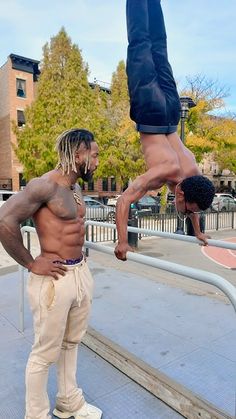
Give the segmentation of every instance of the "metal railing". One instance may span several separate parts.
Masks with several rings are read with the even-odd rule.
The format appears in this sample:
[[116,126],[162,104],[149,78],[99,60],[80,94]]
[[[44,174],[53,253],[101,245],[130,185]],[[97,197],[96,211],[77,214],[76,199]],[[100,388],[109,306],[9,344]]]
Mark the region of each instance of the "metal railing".
[[[133,261],[154,267],[203,282],[210,284],[218,288],[228,297],[236,312],[236,288],[230,283],[220,276],[210,272],[182,265],[139,254],[128,252],[127,255],[127,260]],[[198,244],[201,242],[194,237],[178,235],[159,231],[155,231],[147,229],[141,229],[133,227],[128,227],[128,231],[140,234],[162,237]],[[24,331],[24,297],[25,293],[24,286],[24,268],[19,265],[20,283],[20,302],[19,306],[20,316],[20,330]],[[105,253],[109,254],[114,256],[114,250],[108,246],[100,245],[87,240],[85,242],[85,248],[90,248]],[[236,250],[236,244],[217,240],[209,239],[208,241],[208,245],[218,247],[234,250]],[[116,229],[116,225],[107,223],[101,223],[93,221],[87,221],[86,225],[110,228],[111,231]],[[22,235],[27,232],[27,246],[30,251],[30,245],[29,234],[37,231],[32,227],[25,226],[21,228]]]
[[[138,217],[137,222],[139,228],[141,229],[156,230],[169,233],[174,233],[177,229],[177,216],[175,212],[170,213],[166,213],[162,214],[158,213],[154,213],[148,216]],[[204,221],[205,225],[205,230],[208,231],[227,229],[234,229],[236,226],[236,212],[229,212],[210,212],[206,213]],[[108,227],[103,225],[103,223],[108,221],[107,217],[99,219],[95,217],[95,212],[91,218],[87,218],[87,222],[92,221],[103,221],[98,225],[93,225],[93,227],[88,229],[86,238],[94,242],[102,242],[111,241],[115,242],[117,238],[116,232],[114,229],[113,231]],[[109,225],[114,220],[114,216],[115,212],[111,212],[112,216],[109,220]],[[147,234],[141,232],[138,237],[140,239]],[[186,225],[185,227],[185,233],[186,231]]]
[[[129,226],[127,228],[128,232],[131,232],[148,236],[169,238],[175,240],[183,241],[195,244],[202,244],[200,240],[195,237],[184,235],[179,235],[174,233],[170,233],[163,231],[154,230],[142,228],[138,228]],[[232,250],[236,250],[236,243],[232,243],[213,239],[208,239],[208,245],[210,246],[223,248]],[[103,228],[107,228],[112,230],[116,230],[116,225],[114,224],[99,222],[88,220],[85,223],[87,228],[87,226]],[[91,247],[90,245],[86,247]],[[89,243],[90,241],[85,242]]]

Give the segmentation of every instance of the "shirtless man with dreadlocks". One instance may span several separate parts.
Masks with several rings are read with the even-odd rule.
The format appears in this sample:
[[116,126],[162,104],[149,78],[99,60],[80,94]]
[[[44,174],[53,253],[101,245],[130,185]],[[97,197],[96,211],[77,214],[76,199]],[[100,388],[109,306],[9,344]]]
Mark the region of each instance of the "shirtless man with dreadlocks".
[[[12,197],[0,209],[0,239],[7,252],[19,263],[30,271],[28,283],[28,294],[31,308],[33,312],[35,339],[26,369],[26,410],[25,419],[51,419],[49,412],[50,408],[47,393],[48,370],[51,363],[56,363],[57,367],[58,389],[56,407],[53,412],[57,418],[94,419],[100,419],[102,415],[101,410],[87,403],[84,399],[82,391],[77,385],[76,378],[78,344],[86,332],[92,297],[93,280],[86,262],[82,254],[85,232],[84,220],[85,206],[79,187],[76,183],[79,178],[88,181],[92,176],[98,165],[98,147],[91,132],[81,129],[72,129],[61,134],[58,139],[56,147],[59,157],[59,162],[56,168],[40,177],[32,180],[28,183],[25,189]],[[40,255],[34,259],[28,250],[24,247],[20,230],[21,223],[29,217],[33,217],[38,235],[41,249]]]

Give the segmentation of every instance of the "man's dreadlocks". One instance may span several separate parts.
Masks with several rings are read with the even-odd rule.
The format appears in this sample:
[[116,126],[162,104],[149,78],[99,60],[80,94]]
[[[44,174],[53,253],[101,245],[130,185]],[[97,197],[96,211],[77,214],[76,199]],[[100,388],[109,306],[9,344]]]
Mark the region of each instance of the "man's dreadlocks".
[[58,169],[62,169],[63,174],[69,174],[70,170],[77,172],[75,161],[75,153],[79,148],[82,143],[87,150],[91,150],[91,142],[95,141],[93,135],[90,131],[83,129],[71,129],[63,132],[57,139],[55,148],[58,153],[58,163],[56,167]]

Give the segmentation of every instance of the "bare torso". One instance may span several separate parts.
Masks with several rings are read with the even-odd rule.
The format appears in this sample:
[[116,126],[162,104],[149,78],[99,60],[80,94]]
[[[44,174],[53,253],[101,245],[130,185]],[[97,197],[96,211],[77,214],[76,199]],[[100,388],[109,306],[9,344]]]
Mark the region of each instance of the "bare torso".
[[116,224],[118,232],[118,245],[116,246],[115,253],[119,260],[126,260],[126,253],[130,248],[127,242],[127,224],[130,204],[137,201],[149,191],[158,189],[166,184],[171,191],[175,194],[176,186],[184,179],[191,176],[198,175],[199,171],[193,154],[183,145],[177,133],[169,134],[171,135],[151,134],[140,133],[140,137],[147,170],[143,175],[137,177],[125,191],[118,200],[116,207]]
[[85,210],[85,205],[78,185],[76,185],[76,193],[80,196],[81,200],[80,204],[77,203],[73,195],[73,190],[66,186],[57,185],[54,194],[48,203],[40,207],[34,215],[33,217],[38,235],[41,248],[41,255],[51,259],[61,258],[64,259],[75,259],[80,257],[82,253],[82,247],[84,242],[85,228],[84,222]]
[[[184,179],[191,176],[199,174],[199,170],[196,164],[195,157],[183,144],[176,132],[167,136],[163,135],[153,135],[141,134],[141,138],[145,160],[148,169],[157,169],[161,176],[157,177],[153,175],[148,186],[148,190],[161,188],[162,184],[166,184],[173,193],[175,189],[175,186]],[[179,169],[176,171],[172,170],[175,166]]]
[[[85,175],[83,171],[87,167],[86,163],[89,157],[89,176],[92,176],[98,164],[98,147],[94,141],[91,146],[90,153],[86,148],[75,155],[76,162],[76,166],[75,170],[70,170],[65,174],[61,167],[46,173],[42,176],[31,180],[27,183],[26,188],[10,198],[7,201],[0,209],[0,239],[7,252],[20,264],[35,274],[51,276],[56,279],[61,275],[65,275],[66,269],[65,259],[79,259],[82,255],[82,247],[84,242],[85,228],[84,222],[85,210],[85,205],[80,188],[76,183],[78,179]],[[24,245],[21,232],[21,225],[27,218],[33,218],[34,220],[41,248],[41,254],[35,258],[31,254],[29,250]]]

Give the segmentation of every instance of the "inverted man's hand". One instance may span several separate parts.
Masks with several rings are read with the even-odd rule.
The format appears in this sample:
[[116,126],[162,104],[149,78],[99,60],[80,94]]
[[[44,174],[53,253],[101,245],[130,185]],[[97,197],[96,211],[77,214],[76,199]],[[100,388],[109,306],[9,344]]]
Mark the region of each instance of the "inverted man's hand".
[[208,243],[207,239],[209,239],[212,237],[208,235],[201,232],[197,234],[196,233],[196,238],[202,242],[201,245],[205,245],[204,246],[208,245]]
[[117,258],[123,261],[126,261],[127,259],[126,254],[128,251],[133,252],[134,250],[133,248],[128,245],[128,243],[118,243],[114,251],[115,254]]
[[66,266],[62,265],[64,261],[58,257],[55,263],[53,261],[42,256],[39,256],[35,258],[34,262],[30,265],[29,270],[34,273],[38,275],[52,276],[55,280],[59,279],[59,275],[63,275],[64,276],[67,270]]

